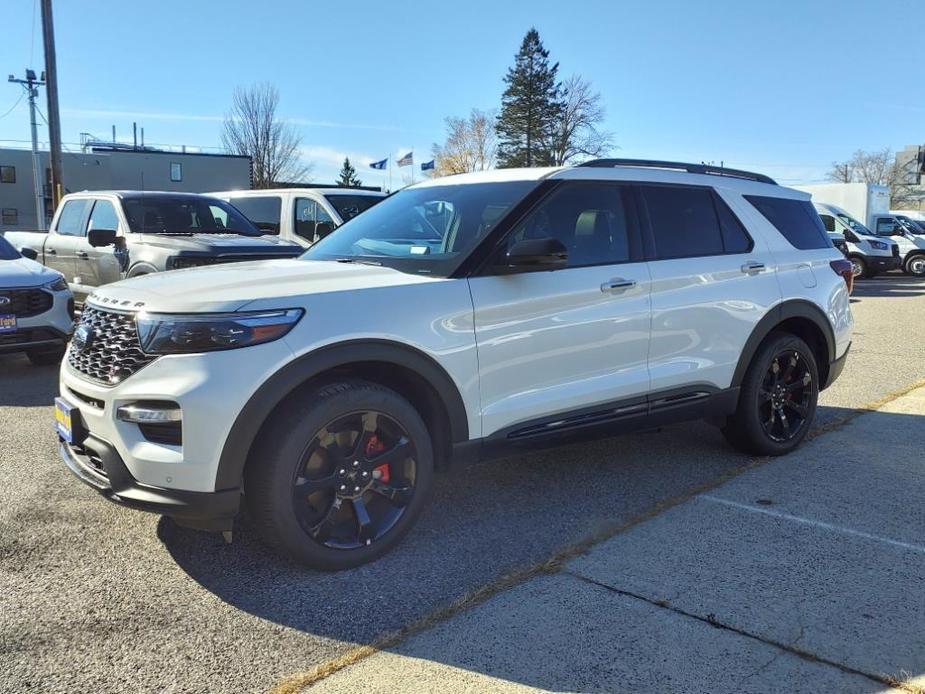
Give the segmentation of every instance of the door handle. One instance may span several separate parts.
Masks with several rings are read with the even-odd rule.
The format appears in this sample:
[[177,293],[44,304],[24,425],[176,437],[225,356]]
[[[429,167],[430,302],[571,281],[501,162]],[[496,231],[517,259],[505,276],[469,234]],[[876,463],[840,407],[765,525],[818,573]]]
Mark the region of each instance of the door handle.
[[52,255],[56,255],[56,250],[53,248],[46,248],[45,251],[48,254]]
[[77,253],[77,257],[83,259],[88,259],[89,257],[88,253],[84,251],[81,251]]
[[602,284],[600,288],[603,293],[612,293],[626,290],[633,287],[637,284],[635,280],[620,278],[615,278]]
[[765,271],[766,267],[764,263],[757,262],[753,261],[748,261],[741,266],[741,272],[747,274],[754,274],[759,273]]

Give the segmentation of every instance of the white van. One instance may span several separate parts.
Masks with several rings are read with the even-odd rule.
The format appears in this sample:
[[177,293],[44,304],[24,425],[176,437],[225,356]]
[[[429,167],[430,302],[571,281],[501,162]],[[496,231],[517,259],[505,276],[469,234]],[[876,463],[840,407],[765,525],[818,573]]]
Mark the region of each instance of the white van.
[[282,239],[307,247],[323,238],[333,230],[385,198],[386,194],[379,191],[335,187],[331,188],[295,188],[228,191],[209,193],[214,197],[230,202],[262,231],[266,234],[278,235]]
[[887,237],[896,242],[899,248],[903,272],[919,277],[925,277],[925,223],[904,214],[892,213],[875,215],[872,223],[875,234],[882,238]]
[[898,244],[892,238],[876,236],[860,222],[852,217],[842,208],[826,203],[814,202],[814,206],[828,232],[840,233],[847,242],[847,257],[852,262],[853,272],[856,278],[871,278],[882,272],[900,268],[902,261]]

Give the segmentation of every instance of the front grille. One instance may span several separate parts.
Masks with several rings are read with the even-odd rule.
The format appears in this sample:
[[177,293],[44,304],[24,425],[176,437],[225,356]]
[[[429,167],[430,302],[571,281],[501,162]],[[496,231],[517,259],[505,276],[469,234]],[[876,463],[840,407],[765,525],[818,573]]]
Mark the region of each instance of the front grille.
[[8,302],[0,302],[0,313],[7,314],[11,313],[18,317],[29,317],[38,315],[50,309],[53,303],[53,297],[50,293],[38,288],[28,289],[0,289],[0,297],[8,298]]
[[294,258],[303,251],[300,248],[296,253],[251,255],[241,254],[230,254],[214,256],[180,256],[173,261],[174,265],[178,269],[211,265],[264,260],[289,259]]
[[[133,313],[111,312],[85,305],[68,353],[68,362],[72,368],[100,384],[115,385],[139,370],[155,359],[154,355],[145,354],[141,349]],[[81,330],[85,325],[87,330]],[[85,339],[80,339],[83,334]]]

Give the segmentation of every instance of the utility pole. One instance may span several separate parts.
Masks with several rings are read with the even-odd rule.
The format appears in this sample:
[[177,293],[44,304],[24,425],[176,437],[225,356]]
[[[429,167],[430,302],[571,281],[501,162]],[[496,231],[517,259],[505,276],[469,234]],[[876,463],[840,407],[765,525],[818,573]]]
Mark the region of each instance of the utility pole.
[[26,93],[29,101],[31,129],[33,180],[36,223],[41,230],[46,229],[44,210],[43,193],[40,170],[41,171],[38,153],[38,146],[36,112],[35,100],[38,95],[38,87],[45,84],[43,72],[41,79],[37,79],[35,73],[32,69],[25,69],[25,79],[18,79],[13,75],[9,75],[9,82],[21,84]]
[[64,184],[62,170],[62,151],[58,97],[56,59],[53,19],[51,0],[41,0],[42,20],[45,60],[45,74],[47,85],[47,101],[50,153],[54,206],[57,207],[64,192]]

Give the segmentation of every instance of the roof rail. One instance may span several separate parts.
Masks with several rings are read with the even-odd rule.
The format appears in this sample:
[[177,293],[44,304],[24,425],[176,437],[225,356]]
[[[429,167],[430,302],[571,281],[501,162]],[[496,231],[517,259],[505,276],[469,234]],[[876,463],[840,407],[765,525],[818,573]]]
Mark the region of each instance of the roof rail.
[[776,181],[765,175],[746,171],[704,164],[696,164],[654,160],[608,158],[591,160],[578,164],[579,167],[607,168],[620,166],[624,167],[655,168],[685,171],[689,173],[725,176],[745,179],[768,184],[777,185]]

